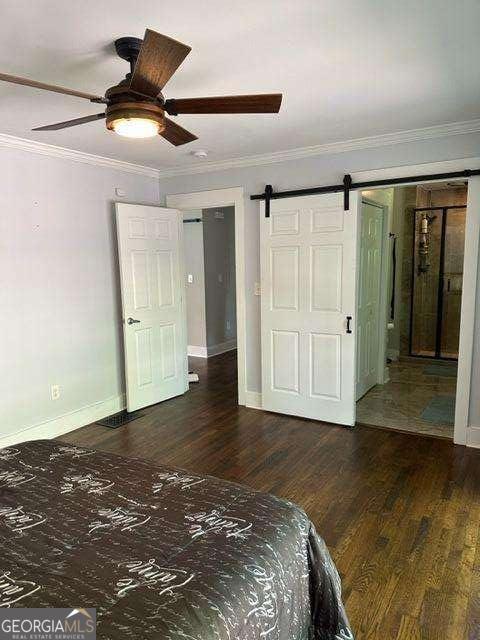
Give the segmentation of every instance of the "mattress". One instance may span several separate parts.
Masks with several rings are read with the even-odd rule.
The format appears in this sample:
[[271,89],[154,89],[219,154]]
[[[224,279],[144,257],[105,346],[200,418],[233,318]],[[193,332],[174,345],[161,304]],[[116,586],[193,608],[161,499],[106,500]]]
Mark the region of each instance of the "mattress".
[[341,599],[340,579],[325,545],[304,512],[295,504],[239,485],[182,470],[53,441],[34,441],[0,450],[0,607],[96,607],[98,639],[183,640],[349,640],[353,638]]

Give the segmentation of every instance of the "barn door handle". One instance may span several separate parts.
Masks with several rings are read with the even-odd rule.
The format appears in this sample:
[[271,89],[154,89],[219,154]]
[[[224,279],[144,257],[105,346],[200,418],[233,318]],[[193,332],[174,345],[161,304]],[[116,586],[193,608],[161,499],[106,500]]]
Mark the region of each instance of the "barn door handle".
[[127,320],[127,324],[130,325],[134,324],[135,323],[139,323],[142,321],[129,317]]
[[352,321],[352,316],[348,316],[346,317],[347,323],[346,332],[347,334],[351,334],[352,332],[352,330],[350,326],[350,322]]

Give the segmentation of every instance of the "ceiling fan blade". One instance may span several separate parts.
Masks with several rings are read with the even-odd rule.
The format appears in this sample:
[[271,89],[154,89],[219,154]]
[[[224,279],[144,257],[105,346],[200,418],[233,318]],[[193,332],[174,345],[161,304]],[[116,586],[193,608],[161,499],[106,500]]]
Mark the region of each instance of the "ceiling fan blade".
[[144,38],[132,76],[130,86],[131,90],[146,96],[155,97],[159,94],[161,90],[177,69],[191,50],[190,47],[157,32],[147,29]]
[[166,100],[164,110],[171,115],[184,114],[212,114],[228,113],[232,114],[237,113],[278,113],[282,99],[282,94],[262,94],[258,95],[223,96]]
[[90,122],[105,118],[105,113],[99,113],[66,121],[44,126],[31,129],[34,131],[46,131],[63,129]]
[[165,129],[160,135],[175,146],[179,146],[193,141],[199,138],[168,118],[165,118]]
[[54,85],[52,85],[21,77],[0,73],[0,81],[3,81],[28,86],[35,88],[83,98],[95,102],[101,103],[105,102],[105,98],[99,96]]

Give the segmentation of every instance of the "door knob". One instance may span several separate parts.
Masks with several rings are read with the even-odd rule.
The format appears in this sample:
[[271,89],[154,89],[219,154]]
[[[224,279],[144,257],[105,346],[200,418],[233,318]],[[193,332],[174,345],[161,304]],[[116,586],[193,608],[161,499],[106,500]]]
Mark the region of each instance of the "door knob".
[[127,320],[127,324],[130,325],[134,324],[135,323],[139,323],[142,321],[129,317]]

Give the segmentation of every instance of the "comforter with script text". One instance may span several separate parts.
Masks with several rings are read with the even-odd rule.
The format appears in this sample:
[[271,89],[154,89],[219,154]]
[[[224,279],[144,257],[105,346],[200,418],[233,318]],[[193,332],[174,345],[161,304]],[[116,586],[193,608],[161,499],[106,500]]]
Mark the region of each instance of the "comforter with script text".
[[341,601],[339,577],[326,548],[303,511],[296,505],[236,484],[146,462],[51,441],[35,441],[0,450],[0,607],[97,607],[97,639],[114,640],[351,640],[353,636]]

